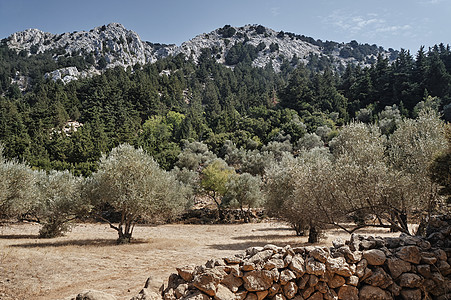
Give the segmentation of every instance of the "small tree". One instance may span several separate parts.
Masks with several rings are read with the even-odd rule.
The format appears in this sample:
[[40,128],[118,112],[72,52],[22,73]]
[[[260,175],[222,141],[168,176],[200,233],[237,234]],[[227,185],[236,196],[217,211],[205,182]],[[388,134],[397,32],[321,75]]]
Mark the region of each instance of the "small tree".
[[442,153],[435,158],[430,167],[430,176],[433,182],[440,185],[440,194],[446,196],[447,196],[447,203],[451,205],[451,124],[446,125],[446,136],[448,144],[447,150]]
[[[241,211],[242,216],[245,222],[250,222],[250,208],[254,207],[263,202],[264,196],[261,190],[262,184],[260,177],[254,176],[248,173],[244,173],[240,175],[232,176],[230,180],[226,184],[226,191],[223,200],[224,204],[234,207],[239,207]],[[248,208],[246,213],[244,210],[246,206]]]
[[429,169],[435,157],[446,149],[446,140],[444,132],[444,124],[435,111],[428,109],[420,111],[417,119],[405,119],[399,124],[397,129],[390,137],[388,141],[388,152],[389,162],[392,168],[400,172],[409,179],[406,182],[405,190],[409,191],[408,198],[406,197],[407,204],[410,210],[417,210],[421,212],[426,212],[425,221],[437,209],[441,199],[439,192],[439,185],[431,180]]
[[215,159],[204,168],[201,173],[201,180],[200,184],[202,188],[205,192],[215,203],[217,207],[219,216],[221,218],[223,217],[222,210],[222,198],[226,191],[226,185],[230,179],[234,172],[233,168],[229,167],[222,159]]
[[[15,160],[9,161],[4,160],[0,153],[0,217],[10,218],[16,216],[20,216],[30,212],[35,203],[37,191],[36,184],[36,173],[26,165]],[[1,153],[1,144],[0,146],[0,151]]]
[[92,203],[98,206],[107,204],[113,210],[119,213],[120,219],[117,226],[105,217],[100,217],[109,223],[111,228],[115,229],[118,233],[118,243],[129,243],[135,226],[136,222],[143,219],[150,221],[156,221],[167,220],[184,209],[187,202],[184,185],[175,179],[175,175],[161,169],[155,161],[140,148],[136,149],[128,144],[123,144],[113,149],[109,155],[105,155],[100,159],[99,171],[92,176],[90,186]]
[[39,221],[43,225],[39,232],[40,237],[45,238],[52,238],[62,235],[70,229],[70,222],[74,220],[78,217],[82,217],[87,215],[91,207],[86,198],[82,195],[81,190],[83,182],[83,178],[74,176],[68,171],[53,171],[47,175],[43,172],[39,173],[39,179],[38,183],[39,189],[39,202],[35,210],[36,215]]
[[276,216],[288,222],[296,232],[297,235],[302,235],[309,229],[309,242],[313,243],[318,241],[320,236],[321,221],[324,217],[322,214],[321,205],[327,201],[328,193],[327,193],[329,178],[331,161],[327,149],[323,148],[315,148],[309,151],[303,151],[296,159],[289,155],[285,155],[282,159],[280,163],[274,164],[267,170],[266,187],[266,207],[270,215]]

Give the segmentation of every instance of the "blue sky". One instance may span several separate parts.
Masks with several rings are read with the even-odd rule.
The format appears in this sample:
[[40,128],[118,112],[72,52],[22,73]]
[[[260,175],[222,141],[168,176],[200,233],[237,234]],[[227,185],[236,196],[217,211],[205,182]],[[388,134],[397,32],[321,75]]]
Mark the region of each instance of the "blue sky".
[[206,0],[121,0],[0,0],[0,38],[4,38],[15,32],[31,28],[37,28],[47,32],[58,33],[86,30],[113,22],[122,23],[125,27],[138,33],[143,40],[158,43],[174,43],[178,45],[201,33],[208,32],[225,25],[240,26],[248,24],[260,24],[276,30],[302,34],[318,39],[345,42],[356,40],[360,43],[376,44],[385,48],[408,49],[414,54],[422,44],[427,48],[437,43],[451,44],[451,0],[314,0],[230,0],[226,1]]

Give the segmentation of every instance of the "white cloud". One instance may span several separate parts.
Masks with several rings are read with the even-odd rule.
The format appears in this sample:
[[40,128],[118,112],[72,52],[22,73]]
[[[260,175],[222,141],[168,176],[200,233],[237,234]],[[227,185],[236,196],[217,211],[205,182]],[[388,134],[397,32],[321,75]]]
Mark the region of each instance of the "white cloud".
[[412,26],[408,25],[402,25],[398,26],[391,26],[381,27],[376,29],[377,32],[391,32],[393,33],[398,32],[407,31],[412,29]]
[[423,0],[419,2],[420,4],[427,5],[432,5],[437,4],[443,2],[443,0]]
[[[390,33],[393,35],[404,34],[412,29],[412,26],[408,24],[392,24],[375,13],[369,13],[361,15],[353,13],[349,13],[342,10],[336,10],[325,19],[323,23],[345,31],[351,35],[362,34],[372,37],[379,33],[379,34],[386,33],[384,34]],[[441,1],[439,0],[428,0],[431,1]]]
[[270,10],[272,15],[275,17],[280,15],[280,7],[272,7]]

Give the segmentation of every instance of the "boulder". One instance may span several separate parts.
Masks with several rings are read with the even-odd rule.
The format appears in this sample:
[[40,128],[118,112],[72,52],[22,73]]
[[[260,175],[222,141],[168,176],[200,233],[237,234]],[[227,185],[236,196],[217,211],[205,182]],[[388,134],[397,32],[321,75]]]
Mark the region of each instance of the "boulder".
[[318,275],[324,275],[326,270],[326,266],[325,264],[315,260],[313,257],[311,257],[307,259],[306,264],[306,273],[320,276]]
[[336,275],[328,282],[329,287],[334,289],[343,286],[346,282],[346,281],[342,276]]
[[187,266],[181,267],[176,269],[180,277],[187,282],[189,282],[193,280],[194,278],[196,268],[192,265]]
[[322,247],[318,247],[309,252],[309,256],[314,258],[319,261],[323,263],[325,263],[327,259],[330,255],[330,253],[327,248]]
[[225,276],[221,283],[228,287],[232,292],[237,292],[239,288],[243,285],[244,282],[242,278],[234,276],[232,274],[228,274],[230,275]]
[[374,270],[371,276],[369,276],[364,282],[372,286],[385,288],[392,284],[393,282],[392,278],[381,268],[379,267]]
[[365,271],[366,269],[368,264],[366,259],[363,259],[356,264],[356,269],[355,274],[360,278],[361,278],[365,275]]
[[263,266],[264,269],[270,270],[275,268],[280,269],[285,267],[285,263],[284,260],[280,259],[276,259],[272,258],[273,259],[269,259]]
[[287,269],[284,269],[280,274],[279,280],[282,285],[284,285],[288,283],[290,281],[294,279],[296,279],[296,275],[291,271]]
[[297,284],[291,281],[284,285],[283,288],[283,292],[286,298],[290,299],[294,298],[298,290]]
[[400,294],[403,300],[421,300],[422,298],[421,291],[418,289],[403,289]]
[[359,290],[354,286],[344,285],[340,287],[338,291],[338,299],[353,300],[358,300],[359,298]]
[[226,286],[222,284],[219,284],[217,287],[216,294],[215,292],[214,299],[219,300],[231,300],[236,299],[236,297],[234,293]]
[[395,279],[405,272],[409,272],[411,269],[411,264],[408,262],[404,260],[400,259],[396,257],[392,257],[387,260],[387,263],[388,269],[392,277]]
[[377,266],[382,265],[383,265],[386,259],[386,256],[384,252],[380,250],[376,249],[370,249],[372,250],[367,250],[363,251],[363,256],[367,261],[369,265]]
[[336,258],[328,257],[326,263],[326,269],[331,272],[343,276],[348,277],[352,275],[351,269],[350,268],[344,257],[338,257]]
[[316,292],[307,299],[309,300],[323,300],[324,298],[322,293],[318,291]]
[[305,262],[303,258],[299,255],[295,255],[292,259],[290,264],[289,265],[289,269],[295,272],[295,273],[298,277],[303,275],[305,272]]
[[403,273],[398,279],[398,284],[402,287],[412,288],[416,288],[421,286],[423,282],[423,280],[419,275],[412,273]]
[[95,290],[90,290],[78,294],[75,299],[78,300],[115,300],[117,299],[113,296],[104,292]]
[[266,270],[256,270],[249,272],[245,273],[243,277],[244,283],[244,288],[248,291],[252,292],[257,291],[261,291],[269,289],[272,285],[273,281],[273,274],[270,272]]
[[353,276],[348,277],[346,281],[347,286],[348,285],[357,286],[359,282],[359,278],[357,276],[353,275]]
[[388,292],[378,287],[373,286],[369,285],[365,285],[360,289],[359,294],[359,300],[392,300],[393,298]]
[[198,274],[194,277],[193,282],[194,287],[205,293],[210,296],[214,296],[216,294],[216,290],[219,283],[227,274],[224,271],[216,269],[209,269],[202,273]]
[[396,256],[401,259],[408,262],[415,264],[419,264],[421,260],[421,254],[419,248],[416,246],[403,246],[405,247],[400,247],[396,253]]

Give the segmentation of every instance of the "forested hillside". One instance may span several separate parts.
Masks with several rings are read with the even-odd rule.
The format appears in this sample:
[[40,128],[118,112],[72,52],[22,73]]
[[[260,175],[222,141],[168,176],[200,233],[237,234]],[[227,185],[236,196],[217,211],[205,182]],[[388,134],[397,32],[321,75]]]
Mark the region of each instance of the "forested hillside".
[[[282,64],[281,71],[276,73],[270,65],[264,68],[252,67],[251,62],[244,60],[231,68],[216,62],[215,53],[206,48],[196,62],[182,54],[160,60],[155,63],[124,69],[120,67],[109,69],[100,75],[66,83],[42,78],[51,59],[46,60],[46,55],[28,56],[3,47],[0,56],[2,86],[0,124],[0,139],[5,146],[4,156],[27,161],[32,166],[46,170],[55,169],[68,169],[77,174],[89,175],[94,171],[101,154],[124,142],[140,146],[153,155],[163,168],[172,169],[185,141],[202,141],[214,152],[220,155],[224,142],[229,139],[238,147],[254,150],[274,141],[289,143],[295,149],[306,133],[317,133],[325,144],[333,137],[339,127],[355,118],[368,123],[377,121],[383,132],[387,134],[394,130],[398,119],[415,116],[418,104],[423,105],[425,100],[442,112],[445,119],[451,120],[451,53],[449,46],[437,45],[427,51],[420,49],[414,56],[402,50],[393,64],[381,56],[369,67],[349,64],[341,74],[326,65],[321,72],[294,60]],[[34,75],[32,89],[21,92],[16,84],[11,84],[9,72],[26,69]]]

